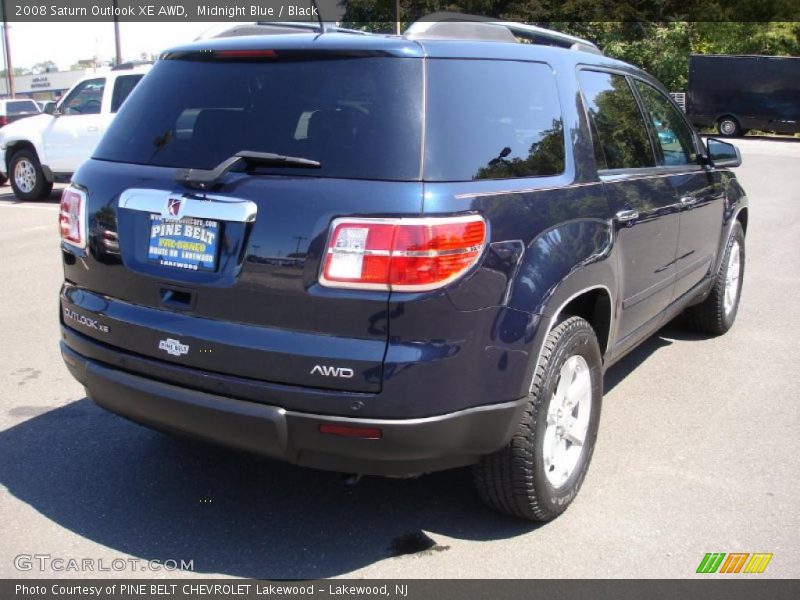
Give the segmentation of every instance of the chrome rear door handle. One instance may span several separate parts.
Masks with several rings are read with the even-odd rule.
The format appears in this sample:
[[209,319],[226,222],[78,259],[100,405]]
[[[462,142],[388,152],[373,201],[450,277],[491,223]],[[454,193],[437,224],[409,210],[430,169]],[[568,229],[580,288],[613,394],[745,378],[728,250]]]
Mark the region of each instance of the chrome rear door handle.
[[639,218],[639,212],[635,210],[622,210],[617,212],[615,216],[618,221],[623,222],[631,222]]

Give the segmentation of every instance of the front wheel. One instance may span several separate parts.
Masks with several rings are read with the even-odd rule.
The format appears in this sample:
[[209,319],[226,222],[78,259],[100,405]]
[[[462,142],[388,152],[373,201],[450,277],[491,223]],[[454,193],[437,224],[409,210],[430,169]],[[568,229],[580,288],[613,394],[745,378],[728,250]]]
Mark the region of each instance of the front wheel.
[[732,326],[737,316],[743,282],[745,259],[745,237],[741,224],[737,222],[734,225],[728,240],[720,267],[715,277],[713,286],[708,296],[702,303],[689,307],[685,312],[686,317],[693,328],[701,332],[716,335],[721,335],[727,332]]
[[39,200],[49,196],[53,186],[52,182],[47,181],[37,156],[33,151],[25,149],[15,152],[9,164],[9,177],[14,194],[21,200]]
[[595,332],[588,322],[578,317],[569,317],[549,333],[540,359],[536,367],[526,409],[511,442],[496,453],[485,457],[474,468],[474,479],[479,494],[484,501],[495,508],[510,515],[534,521],[548,521],[562,513],[574,499],[583,482],[592,456],[598,429],[602,397],[602,359]]

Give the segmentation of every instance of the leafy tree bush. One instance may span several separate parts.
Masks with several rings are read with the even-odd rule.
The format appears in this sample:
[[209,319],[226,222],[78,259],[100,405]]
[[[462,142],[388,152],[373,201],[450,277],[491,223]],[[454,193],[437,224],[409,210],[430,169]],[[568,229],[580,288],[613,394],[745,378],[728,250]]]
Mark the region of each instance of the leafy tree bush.
[[[633,12],[627,13],[623,4],[617,6],[615,14],[626,21],[592,21],[587,18],[602,15],[602,5],[590,0],[463,0],[456,4],[447,0],[400,0],[400,14],[403,30],[416,19],[428,13],[447,11],[489,15],[508,20],[527,22],[582,37],[593,41],[609,56],[637,65],[654,75],[671,91],[685,90],[688,77],[688,54],[751,54],[800,56],[800,22],[698,22],[676,21],[650,22]],[[346,0],[344,26],[376,32],[393,32],[395,25],[395,0]],[[541,22],[542,15],[586,15],[587,20],[582,22]],[[707,10],[719,10],[711,2]],[[731,13],[733,17],[744,13],[739,10]]]

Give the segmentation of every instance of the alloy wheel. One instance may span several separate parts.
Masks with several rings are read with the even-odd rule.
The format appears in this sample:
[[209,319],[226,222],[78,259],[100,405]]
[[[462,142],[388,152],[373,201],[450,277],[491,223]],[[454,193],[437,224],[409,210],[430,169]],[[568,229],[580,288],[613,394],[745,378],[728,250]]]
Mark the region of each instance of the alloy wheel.
[[561,368],[559,379],[549,405],[547,416],[547,424],[543,441],[545,474],[549,483],[555,488],[565,485],[577,466],[582,455],[589,424],[592,401],[592,385],[590,369],[586,360],[581,355],[573,355],[567,359]]
[[29,193],[33,191],[36,185],[36,170],[32,162],[28,158],[23,158],[16,163],[14,171],[14,179],[18,189],[24,193]]
[[736,305],[739,288],[739,281],[741,273],[741,255],[739,243],[735,239],[730,249],[726,271],[724,295],[724,309],[726,316],[729,316],[734,309]]

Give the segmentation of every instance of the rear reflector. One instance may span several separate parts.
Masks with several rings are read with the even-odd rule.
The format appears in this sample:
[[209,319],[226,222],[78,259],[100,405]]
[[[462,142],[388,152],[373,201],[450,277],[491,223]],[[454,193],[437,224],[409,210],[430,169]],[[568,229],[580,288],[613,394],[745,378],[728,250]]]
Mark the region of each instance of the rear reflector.
[[63,190],[61,199],[59,219],[60,233],[63,242],[79,248],[85,248],[86,244],[86,225],[85,221],[86,203],[86,194],[82,191],[70,186]]
[[455,217],[408,218],[394,219],[338,219],[333,222],[319,283],[328,287],[404,291],[425,291],[440,288],[466,273],[478,261],[486,242],[486,223],[479,214]]
[[379,428],[373,428],[357,427],[330,423],[328,424],[319,424],[319,431],[322,433],[350,437],[354,437],[368,439],[382,439],[382,430]]

